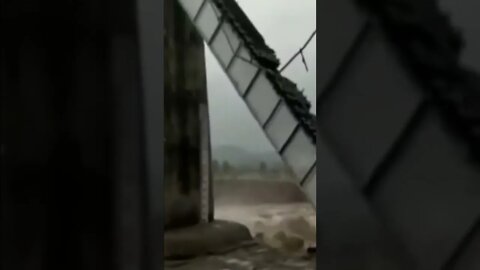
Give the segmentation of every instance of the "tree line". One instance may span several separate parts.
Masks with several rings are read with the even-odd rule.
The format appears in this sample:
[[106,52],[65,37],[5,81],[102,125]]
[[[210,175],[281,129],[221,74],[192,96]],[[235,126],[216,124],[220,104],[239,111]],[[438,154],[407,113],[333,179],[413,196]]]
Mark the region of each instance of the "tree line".
[[[220,162],[217,160],[212,160],[212,171],[217,172],[226,172],[224,173],[232,172],[238,169],[246,169],[244,168],[237,168],[230,163],[231,162],[225,161]],[[258,167],[258,171],[263,172],[265,172],[269,170],[267,163],[263,161],[259,163]],[[274,168],[269,168],[272,169],[276,169]]]

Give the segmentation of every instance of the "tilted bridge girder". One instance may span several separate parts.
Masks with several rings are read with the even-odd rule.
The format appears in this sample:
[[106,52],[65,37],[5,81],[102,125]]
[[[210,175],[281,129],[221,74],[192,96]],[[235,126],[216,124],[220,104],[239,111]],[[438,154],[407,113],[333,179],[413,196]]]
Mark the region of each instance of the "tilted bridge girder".
[[297,178],[297,182],[314,206],[316,206],[316,117],[310,113],[310,104],[292,81],[282,76],[278,70],[279,63],[273,51],[265,43],[262,37],[235,1],[231,0],[222,1],[218,0],[178,0],[209,48],[262,129],[283,160],[291,169]]

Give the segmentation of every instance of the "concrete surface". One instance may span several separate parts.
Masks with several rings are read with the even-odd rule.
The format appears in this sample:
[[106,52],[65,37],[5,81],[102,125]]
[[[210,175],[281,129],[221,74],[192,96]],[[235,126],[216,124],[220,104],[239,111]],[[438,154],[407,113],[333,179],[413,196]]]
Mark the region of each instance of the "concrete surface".
[[185,14],[178,2],[174,0],[167,0],[165,4],[165,32],[164,49],[165,53],[164,70],[164,124],[165,130],[164,135],[165,177],[164,210],[165,228],[176,228],[197,224],[201,219],[201,161],[200,155],[202,132],[201,126],[202,120],[199,114],[200,108],[207,105],[207,94],[206,73],[204,53],[204,45],[202,39],[193,25]]
[[164,255],[165,259],[187,259],[212,254],[224,253],[236,248],[242,247],[246,244],[252,243],[253,240],[249,231],[244,225],[234,222],[217,220],[211,223],[203,223],[193,226],[180,229],[170,230],[166,231],[164,235]]

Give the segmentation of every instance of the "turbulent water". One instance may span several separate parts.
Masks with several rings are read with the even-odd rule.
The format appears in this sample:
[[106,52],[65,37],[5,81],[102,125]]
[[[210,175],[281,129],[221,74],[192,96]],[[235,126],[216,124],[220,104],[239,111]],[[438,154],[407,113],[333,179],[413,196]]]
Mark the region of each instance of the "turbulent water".
[[215,219],[234,221],[246,225],[254,237],[264,243],[276,249],[292,254],[305,254],[307,248],[316,247],[316,215],[314,209],[298,186],[292,181],[284,181],[262,179],[250,180],[236,180],[216,181],[214,186],[215,194]]
[[258,241],[251,247],[240,248],[228,253],[197,258],[192,261],[178,262],[174,265],[168,265],[165,269],[176,270],[218,270],[222,269],[241,270],[249,270],[253,269],[264,270],[314,270],[316,262],[314,254],[307,252],[308,248],[315,247],[316,231],[316,219],[315,211],[298,187],[291,182],[273,181],[266,181],[262,179],[242,180],[234,180],[216,181],[214,187],[215,219],[234,221],[246,225],[252,234]]
[[307,203],[286,203],[278,204],[265,203],[263,204],[251,205],[231,204],[217,205],[215,209],[216,219],[230,220],[244,224],[249,228],[253,236],[270,246],[288,253],[301,255],[310,247],[315,247],[316,237],[316,217],[315,212],[311,205]]

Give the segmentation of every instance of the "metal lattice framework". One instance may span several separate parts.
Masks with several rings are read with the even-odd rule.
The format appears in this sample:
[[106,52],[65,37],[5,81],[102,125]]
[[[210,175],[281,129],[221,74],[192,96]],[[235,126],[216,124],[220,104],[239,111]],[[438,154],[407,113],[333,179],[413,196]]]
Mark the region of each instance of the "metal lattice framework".
[[180,3],[207,44],[239,94],[245,102],[259,124],[263,129],[268,138],[285,162],[292,170],[298,178],[298,183],[314,205],[316,202],[316,139],[315,116],[310,113],[310,104],[293,82],[282,76],[278,70],[279,62],[272,49],[268,47],[260,34],[235,1],[199,0],[179,0]]

